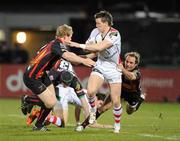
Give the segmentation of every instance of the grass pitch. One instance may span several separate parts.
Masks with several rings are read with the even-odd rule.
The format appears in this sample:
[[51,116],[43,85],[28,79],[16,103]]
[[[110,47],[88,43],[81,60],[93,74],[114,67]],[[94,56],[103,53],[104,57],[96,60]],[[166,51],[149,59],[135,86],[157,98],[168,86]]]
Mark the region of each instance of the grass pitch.
[[[131,115],[127,115],[125,111],[125,104],[123,104],[124,110],[122,118],[122,125],[120,134],[114,134],[111,129],[102,129],[88,128],[84,131],[80,133],[74,131],[75,122],[74,117],[74,107],[70,106],[69,111],[70,111],[69,116],[69,125],[65,128],[58,128],[52,125],[49,126],[50,132],[44,132],[40,131],[34,132],[32,131],[32,127],[27,127],[25,123],[26,117],[21,113],[20,108],[20,100],[4,99],[0,99],[0,141],[45,141],[106,141],[180,141],[180,104],[167,104],[143,103],[140,108],[137,112]],[[98,123],[113,124],[112,110],[109,110],[98,119]]]

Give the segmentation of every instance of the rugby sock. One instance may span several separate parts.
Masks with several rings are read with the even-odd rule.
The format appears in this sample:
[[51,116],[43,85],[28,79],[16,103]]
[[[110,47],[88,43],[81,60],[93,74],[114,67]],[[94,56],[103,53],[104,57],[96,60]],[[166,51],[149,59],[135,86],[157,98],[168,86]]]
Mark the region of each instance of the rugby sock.
[[44,126],[44,122],[49,113],[51,112],[52,108],[47,108],[43,107],[45,108],[41,108],[40,113],[40,115],[39,115],[37,120],[35,124],[36,127],[40,127]]
[[82,125],[84,129],[85,129],[88,124],[89,126],[89,116],[88,116],[81,125]]
[[96,118],[97,120],[100,116],[101,114],[97,109],[96,114]]
[[95,103],[96,97],[94,96],[90,97],[88,97],[89,103],[91,107],[91,111],[95,113],[96,113],[96,107]]
[[122,107],[120,105],[119,107],[115,108],[117,107],[114,107],[113,111],[115,123],[116,124],[120,126],[120,122],[122,113]]
[[47,121],[59,127],[61,127],[61,122],[62,124],[60,117],[54,116],[55,115],[50,115],[46,118],[46,122]]
[[33,105],[37,105],[41,107],[43,106],[44,108],[44,103],[41,101],[39,97],[35,95],[30,95],[32,96],[27,96],[25,99],[26,102],[32,104]]

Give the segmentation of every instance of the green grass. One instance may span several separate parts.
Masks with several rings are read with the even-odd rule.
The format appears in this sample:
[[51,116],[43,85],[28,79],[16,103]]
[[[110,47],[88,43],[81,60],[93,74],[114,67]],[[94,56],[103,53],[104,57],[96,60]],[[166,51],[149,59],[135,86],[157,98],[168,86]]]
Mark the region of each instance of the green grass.
[[[103,129],[87,128],[83,133],[78,133],[74,131],[74,107],[70,106],[69,123],[66,128],[58,128],[53,125],[49,126],[50,132],[33,132],[31,127],[27,127],[25,124],[26,117],[21,113],[20,108],[20,101],[18,100],[4,99],[0,99],[0,141],[42,141],[57,141],[55,140],[64,141],[172,141],[180,141],[180,104],[156,104],[144,103],[137,112],[132,115],[127,115],[124,108],[124,112],[122,118],[122,128],[120,134],[116,134],[112,133],[112,129]],[[112,110],[110,110],[103,115],[98,120],[99,123],[113,124]],[[124,103],[123,107],[125,107]]]

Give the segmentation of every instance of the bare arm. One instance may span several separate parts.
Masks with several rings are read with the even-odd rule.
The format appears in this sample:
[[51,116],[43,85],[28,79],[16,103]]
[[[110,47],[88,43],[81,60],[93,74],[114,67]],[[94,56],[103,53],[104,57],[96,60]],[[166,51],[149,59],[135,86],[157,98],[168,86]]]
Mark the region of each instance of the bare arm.
[[76,105],[75,108],[75,117],[76,123],[79,123],[80,121],[80,117],[81,107],[80,107]]
[[81,57],[86,58],[95,59],[93,58],[97,57],[97,53],[93,52],[85,55],[80,55]]
[[80,100],[82,104],[82,108],[84,112],[84,115],[85,119],[88,117],[89,113],[89,107],[88,102],[85,97],[86,96],[84,96],[80,98]]
[[136,74],[125,69],[123,65],[124,64],[120,64],[119,63],[118,68],[121,69],[123,74],[130,80],[135,80],[136,78]]
[[92,60],[88,58],[84,58],[80,57],[75,54],[71,52],[67,52],[63,53],[62,57],[68,61],[69,61],[74,64],[83,64],[90,67],[94,66],[95,62]]
[[112,46],[112,43],[111,42],[107,40],[103,40],[102,42],[89,44],[80,44],[76,42],[71,42],[70,41],[69,46],[78,48],[82,48],[82,49],[92,52],[99,52],[103,50]]

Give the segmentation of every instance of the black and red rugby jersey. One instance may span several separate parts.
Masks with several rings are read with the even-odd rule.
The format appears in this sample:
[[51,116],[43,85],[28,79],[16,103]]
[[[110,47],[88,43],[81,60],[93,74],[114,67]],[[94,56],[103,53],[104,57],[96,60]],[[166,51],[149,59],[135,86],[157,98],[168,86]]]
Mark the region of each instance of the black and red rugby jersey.
[[126,75],[122,75],[122,88],[123,92],[140,92],[141,90],[140,82],[141,76],[140,70],[138,68],[134,68],[136,69],[132,70],[132,74],[133,72],[136,76],[136,79],[134,80],[129,80],[129,79],[124,76]]
[[63,45],[61,40],[57,38],[57,39],[54,40],[50,42],[41,48],[37,53],[37,54],[33,60],[31,61],[29,66],[27,67],[26,72],[30,78],[34,78],[37,79],[41,77],[44,73],[46,71],[51,69],[57,61],[58,60],[61,58],[63,53],[67,51],[67,47],[64,45]]

